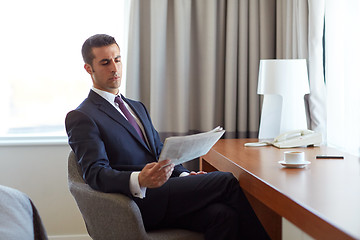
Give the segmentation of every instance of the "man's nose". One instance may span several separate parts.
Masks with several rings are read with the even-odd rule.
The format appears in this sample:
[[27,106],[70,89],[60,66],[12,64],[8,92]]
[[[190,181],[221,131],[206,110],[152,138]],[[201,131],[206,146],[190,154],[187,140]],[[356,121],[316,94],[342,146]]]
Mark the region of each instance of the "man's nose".
[[120,67],[121,66],[118,66],[117,62],[114,61],[116,60],[111,60],[111,71],[114,72],[118,72],[118,71]]

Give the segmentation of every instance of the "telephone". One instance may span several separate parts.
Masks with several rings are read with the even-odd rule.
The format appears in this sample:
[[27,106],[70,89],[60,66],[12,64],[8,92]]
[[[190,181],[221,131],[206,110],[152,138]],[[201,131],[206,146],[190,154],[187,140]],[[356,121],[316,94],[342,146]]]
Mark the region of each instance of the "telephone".
[[304,130],[298,130],[286,132],[282,134],[281,134],[272,141],[263,141],[255,143],[245,143],[245,146],[254,146],[252,147],[261,146],[272,145],[279,148],[287,148],[300,147],[307,146],[311,145],[318,146],[321,144],[322,140],[322,134],[306,129],[302,129]]

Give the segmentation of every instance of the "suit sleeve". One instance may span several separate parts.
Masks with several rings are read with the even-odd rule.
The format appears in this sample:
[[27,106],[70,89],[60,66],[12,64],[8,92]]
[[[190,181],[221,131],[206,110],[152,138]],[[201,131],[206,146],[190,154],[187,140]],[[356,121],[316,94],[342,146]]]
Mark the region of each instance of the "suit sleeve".
[[101,139],[100,132],[95,122],[83,112],[75,110],[68,113],[65,121],[66,129],[69,139],[69,144],[76,154],[83,173],[84,180],[94,189],[105,192],[120,192],[130,197],[132,196],[129,187],[129,182],[131,171],[121,171],[111,168],[108,157],[106,152],[104,143]]

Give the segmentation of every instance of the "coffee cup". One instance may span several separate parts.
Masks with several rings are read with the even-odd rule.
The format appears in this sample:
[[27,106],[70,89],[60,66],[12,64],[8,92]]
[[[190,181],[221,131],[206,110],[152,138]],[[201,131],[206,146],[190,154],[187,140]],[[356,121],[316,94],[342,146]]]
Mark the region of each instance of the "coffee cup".
[[301,164],[305,162],[305,154],[304,152],[296,151],[286,151],[288,152],[284,152],[284,161],[288,164]]

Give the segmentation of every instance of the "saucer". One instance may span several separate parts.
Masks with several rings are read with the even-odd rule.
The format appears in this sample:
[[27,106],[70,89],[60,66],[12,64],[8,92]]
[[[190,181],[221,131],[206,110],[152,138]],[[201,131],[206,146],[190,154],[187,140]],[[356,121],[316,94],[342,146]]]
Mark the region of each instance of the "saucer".
[[302,163],[287,163],[284,161],[279,161],[280,164],[285,167],[290,168],[303,168],[307,165],[311,163],[312,162],[306,161],[305,161]]

